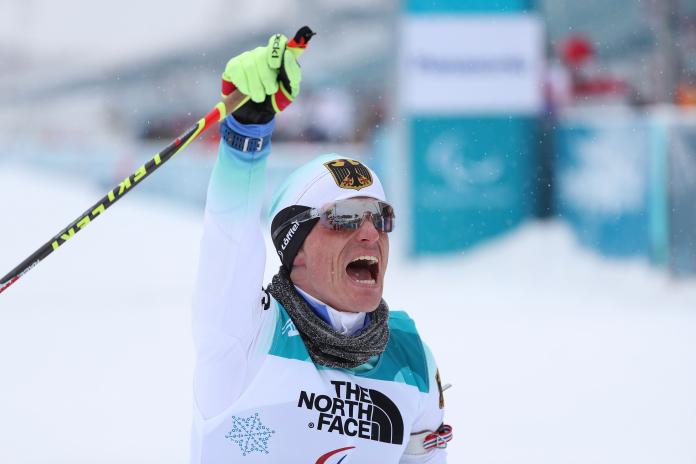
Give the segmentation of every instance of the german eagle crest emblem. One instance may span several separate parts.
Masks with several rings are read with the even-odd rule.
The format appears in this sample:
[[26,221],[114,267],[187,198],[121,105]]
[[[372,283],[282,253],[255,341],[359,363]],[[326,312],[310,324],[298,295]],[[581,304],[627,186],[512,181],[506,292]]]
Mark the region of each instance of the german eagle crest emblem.
[[360,190],[373,184],[372,176],[368,168],[361,163],[357,161],[349,159],[337,159],[323,164],[331,173],[337,185],[341,188]]

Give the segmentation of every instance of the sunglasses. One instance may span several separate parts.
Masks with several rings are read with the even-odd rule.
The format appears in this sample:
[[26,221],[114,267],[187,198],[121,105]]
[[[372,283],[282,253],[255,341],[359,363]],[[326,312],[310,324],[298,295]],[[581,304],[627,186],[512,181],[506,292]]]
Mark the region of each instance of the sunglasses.
[[313,208],[305,211],[289,219],[283,223],[274,231],[271,237],[275,240],[287,226],[295,222],[302,223],[317,218],[322,226],[335,231],[350,231],[359,229],[368,216],[371,220],[373,225],[380,232],[391,232],[394,227],[395,216],[393,207],[385,202],[369,198],[351,198],[330,203],[321,208]]

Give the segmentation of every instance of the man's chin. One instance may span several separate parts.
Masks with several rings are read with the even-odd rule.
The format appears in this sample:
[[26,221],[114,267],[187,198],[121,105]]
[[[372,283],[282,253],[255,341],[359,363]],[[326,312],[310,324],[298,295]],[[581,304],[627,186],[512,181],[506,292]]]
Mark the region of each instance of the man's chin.
[[349,308],[345,310],[351,312],[371,312],[375,311],[381,302],[382,295],[382,291],[381,287],[377,289],[363,289],[351,292]]
[[360,282],[347,276],[341,283],[342,288],[336,288],[338,291],[339,301],[335,301],[342,307],[334,307],[337,309],[347,312],[371,312],[377,309],[381,301],[383,290],[383,286],[380,280],[376,282],[368,283]]

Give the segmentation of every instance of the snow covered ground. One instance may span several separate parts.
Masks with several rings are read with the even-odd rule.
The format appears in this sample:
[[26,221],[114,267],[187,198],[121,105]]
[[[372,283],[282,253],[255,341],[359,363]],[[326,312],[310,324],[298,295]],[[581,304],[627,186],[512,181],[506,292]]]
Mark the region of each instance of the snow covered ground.
[[[610,262],[578,248],[564,225],[531,223],[508,236],[461,256],[411,262],[400,256],[392,256],[385,296],[392,308],[408,309],[439,360],[443,381],[455,385],[446,393],[447,421],[454,425],[455,438],[450,447],[451,463],[609,463],[696,463],[696,280],[676,282],[641,262]],[[189,323],[189,304],[201,230],[200,213],[178,208],[134,192],[0,296],[0,463],[182,463],[187,462],[190,419],[192,353]],[[0,216],[1,220],[0,271],[3,275],[105,193],[41,174],[0,164]],[[269,253],[269,277],[277,266],[273,253]]]

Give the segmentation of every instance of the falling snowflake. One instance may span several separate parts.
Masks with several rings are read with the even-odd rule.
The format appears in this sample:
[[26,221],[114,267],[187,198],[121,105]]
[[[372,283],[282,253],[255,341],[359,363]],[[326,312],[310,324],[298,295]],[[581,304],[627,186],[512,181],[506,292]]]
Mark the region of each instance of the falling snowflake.
[[224,436],[239,446],[243,456],[255,452],[269,454],[268,447],[269,440],[275,432],[261,423],[257,413],[252,416],[244,418],[242,417],[232,416],[233,426],[231,431]]

